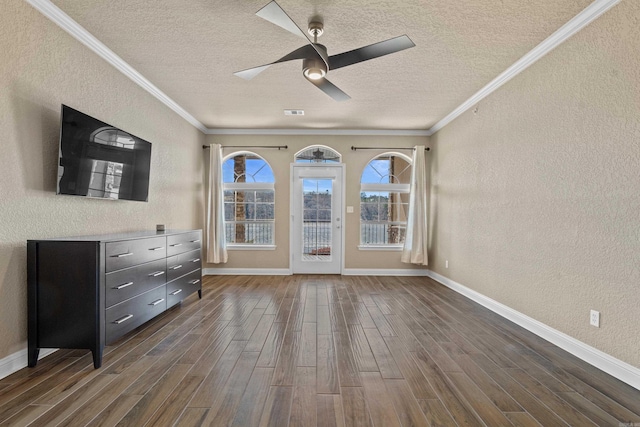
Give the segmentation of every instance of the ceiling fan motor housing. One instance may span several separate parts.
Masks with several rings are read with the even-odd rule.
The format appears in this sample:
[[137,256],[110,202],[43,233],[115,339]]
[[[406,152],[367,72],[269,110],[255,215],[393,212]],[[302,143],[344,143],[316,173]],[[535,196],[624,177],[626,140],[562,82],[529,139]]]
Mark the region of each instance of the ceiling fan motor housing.
[[[303,71],[304,75],[310,79],[315,80],[322,78],[326,75],[327,71],[327,65],[319,55],[312,57],[303,59]],[[327,50],[325,46],[320,44],[314,44],[318,49],[323,51],[326,56]]]

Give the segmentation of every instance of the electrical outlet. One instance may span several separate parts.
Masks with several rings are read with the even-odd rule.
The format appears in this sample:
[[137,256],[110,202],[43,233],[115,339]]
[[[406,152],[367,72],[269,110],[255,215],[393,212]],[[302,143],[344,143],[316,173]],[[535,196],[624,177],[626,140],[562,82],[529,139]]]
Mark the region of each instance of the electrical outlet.
[[590,323],[591,325],[596,327],[600,327],[600,314],[599,312],[595,310],[591,310],[590,313]]
[[449,268],[449,261],[447,260],[445,260],[445,268],[449,269],[447,268]]

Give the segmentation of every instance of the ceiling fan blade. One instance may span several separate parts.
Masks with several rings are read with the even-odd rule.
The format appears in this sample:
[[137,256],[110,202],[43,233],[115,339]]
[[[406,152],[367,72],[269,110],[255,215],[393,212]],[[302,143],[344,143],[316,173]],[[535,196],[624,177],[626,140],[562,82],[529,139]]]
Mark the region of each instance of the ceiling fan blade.
[[273,64],[268,64],[260,66],[235,72],[233,74],[246,80],[250,80],[266,69]]
[[276,1],[272,1],[256,13],[256,15],[296,35],[306,39],[308,43],[312,46],[315,51],[323,60],[328,68],[328,58],[326,53],[316,47],[304,31],[300,29],[297,25],[279,5]]
[[293,60],[309,58],[307,57],[314,55],[315,50],[309,45],[305,45],[295,50],[274,62],[256,67],[235,72],[233,74],[246,80],[250,80],[266,69],[270,66],[278,63],[285,62]]
[[353,50],[334,55],[329,56],[329,69],[331,70],[351,65],[368,60],[376,58],[416,46],[408,36],[404,35]]
[[305,76],[305,78],[321,90],[326,94],[338,102],[345,101],[352,98],[344,92],[325,78],[314,80],[310,79]]
[[277,3],[276,1],[272,1],[255,13],[256,15],[302,38],[307,38],[306,34],[304,33]]

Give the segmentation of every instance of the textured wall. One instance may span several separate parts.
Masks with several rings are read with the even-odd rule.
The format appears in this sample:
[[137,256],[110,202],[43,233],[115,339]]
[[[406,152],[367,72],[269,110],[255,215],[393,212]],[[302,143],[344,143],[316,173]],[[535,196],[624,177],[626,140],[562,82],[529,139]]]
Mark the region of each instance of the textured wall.
[[[199,227],[201,223],[202,195],[202,156],[200,147],[204,140],[204,135],[68,35],[22,0],[3,0],[0,15],[0,129],[2,153],[0,157],[0,359],[26,347],[26,240],[30,239],[144,229],[153,229],[156,223],[165,223],[175,228]],[[153,143],[149,202],[114,202],[55,195],[56,183],[60,112],[62,102]]]
[[[290,186],[289,172],[293,157],[299,150],[311,145],[327,145],[342,154],[343,163],[346,163],[345,179],[346,183],[345,206],[354,206],[354,213],[345,215],[345,268],[400,269],[417,268],[413,265],[400,262],[400,252],[376,251],[362,251],[357,248],[360,240],[359,227],[360,177],[365,166],[374,156],[388,150],[373,150],[351,151],[350,146],[411,147],[418,145],[428,145],[428,137],[310,136],[249,136],[209,135],[207,143],[219,143],[223,145],[287,145],[289,150],[251,149],[267,160],[274,170],[276,182],[276,232],[275,236],[277,248],[273,251],[229,251],[229,262],[218,267],[225,268],[289,268]],[[231,150],[224,150],[226,156]],[[409,156],[411,151],[404,150]]]
[[[476,112],[470,110],[431,138],[436,151],[432,155],[434,230],[430,268],[458,282],[635,366],[640,366],[640,157],[640,2],[624,1],[479,104]],[[589,326],[589,309],[601,311],[601,328]]]

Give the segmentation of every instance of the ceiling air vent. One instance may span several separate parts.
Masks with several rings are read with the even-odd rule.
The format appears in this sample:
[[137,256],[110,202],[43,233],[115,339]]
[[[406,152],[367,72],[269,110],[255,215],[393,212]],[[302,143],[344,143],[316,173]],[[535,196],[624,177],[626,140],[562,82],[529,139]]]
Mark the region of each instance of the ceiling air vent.
[[297,116],[304,115],[304,110],[293,110],[288,109],[284,110],[284,115],[287,116]]

